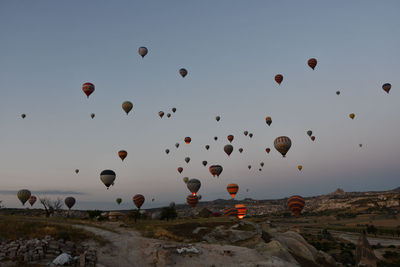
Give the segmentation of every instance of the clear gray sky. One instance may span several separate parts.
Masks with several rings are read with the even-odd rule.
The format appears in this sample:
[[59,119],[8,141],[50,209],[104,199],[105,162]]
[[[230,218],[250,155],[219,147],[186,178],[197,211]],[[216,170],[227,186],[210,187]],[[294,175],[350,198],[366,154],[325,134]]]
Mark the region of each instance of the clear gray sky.
[[[115,198],[124,198],[120,208],[132,208],[132,196],[140,192],[147,198],[143,208],[159,206],[174,201],[182,204],[189,193],[181,179],[185,176],[201,179],[202,186],[199,192],[205,200],[229,197],[225,185],[235,181],[240,187],[238,198],[250,197],[260,199],[279,198],[297,194],[305,196],[328,193],[340,187],[347,191],[384,190],[399,186],[400,130],[400,74],[400,36],[399,1],[101,1],[26,1],[0,1],[0,198],[7,207],[22,207],[15,194],[19,189],[28,188],[35,195],[57,197],[74,196],[77,200],[76,208],[116,209]],[[285,134],[292,139],[293,145],[285,160],[273,147],[274,138]],[[98,177],[103,169],[113,169],[117,174],[116,185],[107,190]],[[221,178],[214,178],[202,164],[203,160],[224,166]],[[235,136],[233,143],[235,150],[229,158],[223,151],[228,133]],[[83,82],[93,82],[97,90],[87,99],[81,89]],[[121,103],[128,99],[135,105],[128,117],[121,109]],[[170,112],[173,106],[178,110],[171,118],[158,118],[158,111]],[[313,56],[319,60],[314,72],[307,65],[307,60]],[[140,46],[148,47],[149,53],[143,60],[136,52]],[[119,149],[126,149],[129,154],[123,163],[116,155]],[[386,81],[393,85],[389,96],[380,88]],[[273,80],[278,72],[285,76],[280,87]],[[189,71],[188,77],[182,79],[177,71],[183,67]],[[305,132],[312,129],[317,141],[311,142]],[[252,140],[242,134],[244,130],[255,133]],[[265,123],[265,116],[271,116],[273,121],[269,128]],[[187,146],[182,140],[188,135],[193,142]],[[260,161],[266,162],[262,172],[258,171]],[[185,156],[192,157],[189,165],[184,162]],[[355,120],[349,119],[348,113],[356,113]],[[180,166],[185,168],[181,176],[176,169]],[[265,154],[265,147],[271,147],[271,154]],[[221,122],[214,121],[216,114],[221,116]],[[296,169],[299,164],[304,165],[301,173]],[[204,149],[206,143],[211,145],[209,152]],[[237,150],[240,146],[245,150],[241,155]],[[172,151],[168,156],[164,151],[167,147]],[[28,114],[24,120],[20,118],[21,113]],[[174,146],[176,141],[181,144],[178,150]],[[89,117],[92,112],[96,114],[95,120]]]

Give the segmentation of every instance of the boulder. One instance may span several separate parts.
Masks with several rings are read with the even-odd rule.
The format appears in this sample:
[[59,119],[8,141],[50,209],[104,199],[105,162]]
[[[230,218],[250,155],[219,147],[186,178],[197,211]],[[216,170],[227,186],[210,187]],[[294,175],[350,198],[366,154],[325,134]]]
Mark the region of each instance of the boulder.
[[276,240],[273,240],[268,243],[261,242],[257,244],[255,249],[262,255],[268,257],[276,257],[284,260],[294,265],[299,265],[297,261],[295,259],[287,250],[283,245]]
[[66,253],[63,253],[58,256],[58,257],[53,260],[52,264],[57,265],[65,265],[71,262],[72,260],[72,259],[71,255],[70,255]]

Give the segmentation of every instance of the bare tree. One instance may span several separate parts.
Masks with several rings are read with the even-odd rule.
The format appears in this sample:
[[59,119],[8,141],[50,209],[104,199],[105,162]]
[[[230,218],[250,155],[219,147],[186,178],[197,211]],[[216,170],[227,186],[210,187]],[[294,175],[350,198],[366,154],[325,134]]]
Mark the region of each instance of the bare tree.
[[40,202],[44,207],[46,213],[46,217],[49,217],[54,214],[54,212],[59,210],[62,208],[63,204],[62,200],[59,198],[58,198],[55,200],[49,199],[51,198],[46,197],[40,198],[39,196],[39,200]]
[[5,207],[2,205],[2,200],[0,200],[0,209],[3,208]]

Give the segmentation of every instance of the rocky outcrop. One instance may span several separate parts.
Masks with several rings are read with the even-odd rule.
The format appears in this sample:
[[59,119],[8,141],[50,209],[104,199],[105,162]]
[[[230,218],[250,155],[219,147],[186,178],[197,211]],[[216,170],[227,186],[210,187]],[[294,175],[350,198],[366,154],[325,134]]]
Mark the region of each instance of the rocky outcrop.
[[361,234],[359,239],[357,243],[355,254],[356,260],[356,266],[375,267],[377,266],[377,259],[367,239],[365,232]]
[[43,239],[19,239],[14,241],[4,242],[0,243],[0,261],[6,261],[32,263],[47,263],[53,260],[58,256],[63,253],[70,255],[77,260],[80,255],[85,255],[86,265],[82,265],[85,267],[95,266],[97,258],[95,252],[91,251],[88,247],[69,241],[65,241],[62,239],[56,240],[50,236],[47,236]]

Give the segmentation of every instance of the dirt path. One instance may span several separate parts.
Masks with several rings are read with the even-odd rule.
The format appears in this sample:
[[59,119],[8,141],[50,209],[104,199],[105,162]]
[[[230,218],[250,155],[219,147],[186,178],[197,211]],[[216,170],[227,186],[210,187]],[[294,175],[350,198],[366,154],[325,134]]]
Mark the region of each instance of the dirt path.
[[78,225],[74,226],[91,232],[102,237],[111,243],[100,248],[95,242],[91,242],[89,245],[97,250],[98,263],[98,267],[126,267],[167,266],[188,266],[192,267],[203,266],[213,266],[217,267],[234,266],[250,267],[254,266],[273,267],[289,267],[294,265],[275,257],[269,257],[263,256],[254,250],[243,247],[197,243],[192,245],[200,252],[196,254],[177,253],[177,247],[187,247],[190,245],[171,241],[159,240],[141,237],[139,233],[112,225],[106,225],[118,233],[90,226]]

